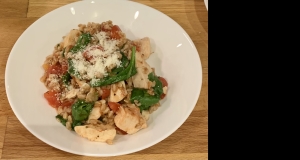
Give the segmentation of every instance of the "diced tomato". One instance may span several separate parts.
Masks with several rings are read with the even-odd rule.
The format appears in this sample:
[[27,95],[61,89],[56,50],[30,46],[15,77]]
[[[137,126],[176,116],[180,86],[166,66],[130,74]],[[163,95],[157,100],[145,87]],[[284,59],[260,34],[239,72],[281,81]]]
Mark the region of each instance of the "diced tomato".
[[114,25],[111,30],[111,38],[114,39],[120,39],[121,37],[119,33],[120,31],[121,33],[121,30],[118,25]]
[[168,86],[168,84],[167,82],[163,77],[159,77],[159,79],[162,83],[163,87]]
[[60,104],[59,100],[57,98],[57,92],[53,91],[48,91],[44,93],[44,96],[47,101],[48,101],[49,105],[55,108],[57,108]]
[[63,73],[62,70],[62,66],[58,63],[49,67],[47,73],[50,74],[62,74]]
[[47,101],[48,101],[49,105],[55,108],[60,107],[58,106],[66,107],[70,107],[74,102],[74,100],[66,100],[61,103],[58,98],[57,94],[59,93],[55,91],[50,90],[52,91],[48,91],[44,93],[44,96]]
[[117,127],[114,128],[122,134],[122,135],[126,135],[128,133],[124,131]]
[[113,110],[115,112],[117,112],[118,111],[120,106],[122,106],[118,103],[114,102],[108,102],[108,104],[112,111]]
[[162,99],[167,95],[163,93],[162,94],[160,97]]
[[[168,84],[166,80],[162,77],[159,77],[160,82],[161,80],[162,86],[163,87],[168,86]],[[162,94],[160,97],[162,99],[167,95],[163,93]]]
[[103,99],[107,98],[110,94],[110,89],[102,89],[102,99]]

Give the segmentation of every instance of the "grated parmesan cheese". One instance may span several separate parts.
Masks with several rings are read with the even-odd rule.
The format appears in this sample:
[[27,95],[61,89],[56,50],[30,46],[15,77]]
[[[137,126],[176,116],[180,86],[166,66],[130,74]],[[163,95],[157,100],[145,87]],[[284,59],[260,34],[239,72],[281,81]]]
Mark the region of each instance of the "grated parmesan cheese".
[[[100,32],[96,34],[96,36],[99,40],[99,44],[87,46],[83,51],[80,51],[72,55],[71,56],[74,68],[79,74],[80,79],[85,79],[89,80],[97,78],[98,79],[101,77],[108,75],[107,70],[108,67],[113,65],[118,67],[121,65],[121,61],[119,60],[118,55],[119,51],[117,46],[119,42],[118,40],[113,40],[108,37],[105,32]],[[82,54],[86,54],[86,56],[91,57],[93,58],[89,60],[88,62]]]
[[46,84],[48,84],[48,87],[54,90],[58,91],[60,90],[59,79],[58,79],[59,77],[55,74],[49,74],[49,75],[46,81]]

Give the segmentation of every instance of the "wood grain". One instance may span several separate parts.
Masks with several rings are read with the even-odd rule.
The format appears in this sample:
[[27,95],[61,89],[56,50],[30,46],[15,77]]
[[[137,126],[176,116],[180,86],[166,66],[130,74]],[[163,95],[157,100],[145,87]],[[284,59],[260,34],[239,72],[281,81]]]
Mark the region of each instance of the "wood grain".
[[[10,48],[0,48],[0,58],[1,56],[0,61],[0,80],[4,80],[5,74],[4,75],[5,71],[6,64],[10,50]],[[0,92],[1,94],[1,90]]]
[[48,1],[40,0],[29,0],[29,3],[27,17],[41,17],[47,13],[64,5],[74,2],[75,2],[79,0],[46,0]]
[[[151,147],[141,151],[129,155],[164,154],[191,153],[207,153],[207,134],[208,130],[207,123],[207,111],[194,111],[183,125],[175,132],[170,136],[161,142]],[[41,141],[31,134],[25,128],[19,121],[16,117],[9,117],[7,122],[5,142],[3,150],[2,158],[6,159],[10,159],[21,158],[25,156],[29,158],[37,158],[50,157],[54,158],[65,157],[73,157],[75,158],[80,156],[75,155],[61,151],[50,146]],[[192,130],[189,128],[193,128]]]
[[[12,111],[7,99],[5,88],[5,78],[4,80],[5,74],[5,69],[6,63],[10,50],[10,48],[0,48],[0,87],[0,118],[4,117],[7,118],[7,116],[14,116],[14,114]],[[2,119],[0,123],[1,125],[2,121]],[[0,136],[1,138],[1,134],[0,132]],[[0,142],[1,144],[1,139]],[[1,127],[0,129],[1,131]],[[6,127],[6,124],[5,125]]]
[[203,73],[202,87],[201,90],[200,95],[194,109],[194,111],[199,111],[197,110],[203,111],[201,110],[207,111],[208,109],[208,73]]
[[[28,0],[0,0],[0,20],[1,18],[14,17],[26,17],[27,13],[28,5]],[[1,22],[0,24],[2,25]]]
[[[208,156],[207,153],[187,153],[183,154],[154,154],[134,155],[127,155],[115,157],[99,157],[101,158],[95,157],[88,157],[84,156],[72,157],[73,156],[65,157],[55,157],[55,160],[142,160],[140,159],[147,160],[157,160],[155,159],[162,160],[208,160]],[[21,158],[24,160],[41,160],[39,159],[46,160],[53,160],[53,158],[45,157],[41,158]],[[6,159],[8,158],[4,158],[1,160],[20,160],[20,158],[12,158]]]
[[17,40],[20,36],[33,22],[37,20],[37,18],[0,18],[0,41],[0,48],[7,48],[11,49]]
[[78,0],[49,0],[45,1],[39,0],[0,0],[0,98],[0,159],[5,159],[9,160],[16,159],[25,159],[32,160],[43,159],[47,160],[54,159],[63,160],[67,159],[78,160],[101,159],[119,160],[127,159],[138,160],[143,159],[150,160],[154,159],[167,160],[208,160],[208,13],[202,0],[134,0],[134,1],[154,8],[162,12],[167,15],[179,24],[187,33],[191,38],[199,54],[201,60],[203,76],[201,93],[193,111],[189,117],[179,129],[167,138],[159,143],[142,151],[122,156],[105,158],[99,158],[76,155],[59,150],[41,141],[31,134],[19,121],[15,116],[7,100],[5,88],[5,67],[10,52],[13,46],[21,34],[34,22],[40,17],[53,10],[64,5]]
[[0,117],[5,116],[14,116],[14,114],[8,102],[5,89],[4,80],[2,79],[0,79],[0,87],[1,85],[0,90]]
[[3,145],[4,141],[6,128],[7,122],[7,116],[0,116],[0,160],[2,156],[2,153]]

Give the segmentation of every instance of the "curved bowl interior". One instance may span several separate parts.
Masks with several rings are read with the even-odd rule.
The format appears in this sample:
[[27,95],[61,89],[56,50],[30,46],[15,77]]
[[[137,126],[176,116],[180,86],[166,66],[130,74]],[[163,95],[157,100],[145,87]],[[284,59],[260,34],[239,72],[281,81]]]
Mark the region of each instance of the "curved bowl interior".
[[[45,15],[32,24],[19,38],[12,49],[7,62],[5,77],[5,84],[9,102],[15,114],[22,124],[35,136],[46,143],[61,150],[76,154],[90,156],[114,156],[132,153],[149,147],[161,141],[178,129],[191,113],[196,103],[200,93],[202,82],[202,69],[200,59],[197,51],[192,41],[188,35],[177,23],[167,16],[156,10],[141,4],[129,1],[113,1],[109,0],[91,1],[87,0],[73,3],[67,5],[59,8]],[[43,73],[42,65],[47,55],[51,54],[55,45],[60,42],[64,35],[81,23],[96,22],[100,23],[108,20],[112,20],[114,24],[118,25],[128,38],[133,39],[142,38],[147,36],[151,39],[151,43],[154,54],[147,60],[150,65],[155,68],[157,74],[166,78],[169,85],[168,95],[161,103],[161,107],[151,115],[147,128],[140,131],[134,135],[116,136],[113,146],[102,143],[91,142],[83,138],[68,130],[55,120],[56,111],[48,105],[42,94],[47,91],[45,87],[39,80]]]

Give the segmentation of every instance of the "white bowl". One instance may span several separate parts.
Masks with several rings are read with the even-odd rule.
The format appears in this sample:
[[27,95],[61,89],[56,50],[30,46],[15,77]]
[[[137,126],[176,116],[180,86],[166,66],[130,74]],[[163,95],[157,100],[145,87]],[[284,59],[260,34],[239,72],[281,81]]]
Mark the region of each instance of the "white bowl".
[[204,4],[205,4],[207,11],[208,9],[208,0],[204,0]]
[[[64,151],[76,154],[90,156],[114,156],[132,153],[149,147],[163,140],[177,130],[185,121],[192,111],[198,99],[200,93],[202,82],[202,68],[199,56],[194,44],[186,32],[173,20],[159,11],[144,5],[129,1],[102,0],[98,1],[81,1],[69,4],[53,11],[40,18],[29,27],[24,32],[19,38],[12,49],[7,62],[5,76],[5,82],[6,90],[9,102],[15,114],[20,121],[31,133],[44,142],[54,147]],[[58,43],[64,35],[81,23],[86,23],[91,21],[100,23],[108,20],[112,20],[114,24],[119,25],[122,31],[126,33],[127,37],[131,39],[142,38],[148,36],[151,40],[152,47],[154,54],[147,60],[150,65],[155,68],[157,74],[166,78],[169,84],[169,88],[167,96],[161,103],[161,107],[152,114],[148,124],[148,128],[144,129],[133,135],[117,135],[113,145],[97,142],[91,142],[66,129],[63,125],[57,122],[55,118],[56,114],[55,109],[49,106],[42,94],[47,91],[44,85],[39,80],[43,73],[42,65],[47,55],[52,53],[54,45]]]

